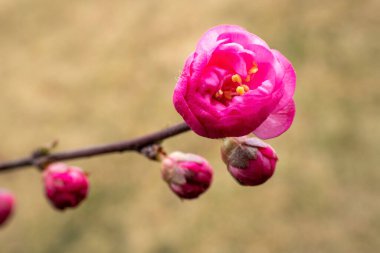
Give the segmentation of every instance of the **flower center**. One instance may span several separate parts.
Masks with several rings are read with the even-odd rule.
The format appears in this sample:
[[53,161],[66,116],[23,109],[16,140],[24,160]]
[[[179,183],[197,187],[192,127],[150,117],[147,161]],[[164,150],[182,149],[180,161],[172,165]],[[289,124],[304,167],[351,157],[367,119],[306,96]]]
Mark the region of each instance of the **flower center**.
[[251,80],[251,76],[252,76],[257,73],[258,69],[258,67],[256,63],[254,63],[252,67],[248,70],[248,73],[244,80],[244,84],[242,78],[239,74],[235,74],[231,76],[231,79],[228,79],[223,82],[221,89],[220,89],[215,93],[214,97],[219,100],[230,100],[235,96],[241,96],[248,92],[250,89],[248,85],[245,83],[249,83]]

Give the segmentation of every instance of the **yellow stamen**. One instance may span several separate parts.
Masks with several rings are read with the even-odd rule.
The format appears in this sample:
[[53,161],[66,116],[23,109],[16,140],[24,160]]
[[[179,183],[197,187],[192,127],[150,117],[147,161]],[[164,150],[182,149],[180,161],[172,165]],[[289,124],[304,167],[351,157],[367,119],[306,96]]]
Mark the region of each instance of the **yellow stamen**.
[[238,86],[236,89],[236,93],[238,93],[238,95],[243,95],[245,92],[245,90],[243,86]]
[[245,82],[249,82],[251,78],[250,75],[247,75],[246,79],[245,77]]
[[257,73],[258,69],[257,63],[256,65],[255,62],[253,66],[248,72],[249,74],[253,74]]
[[231,78],[233,82],[241,84],[242,82],[242,80],[239,74],[233,74]]
[[250,89],[248,85],[243,84],[242,86],[245,92],[248,92]]
[[232,92],[230,91],[225,91],[223,95],[224,95],[225,98],[231,100],[232,98]]
[[223,91],[222,90],[218,90],[218,91],[215,95],[216,99],[217,98],[223,95]]

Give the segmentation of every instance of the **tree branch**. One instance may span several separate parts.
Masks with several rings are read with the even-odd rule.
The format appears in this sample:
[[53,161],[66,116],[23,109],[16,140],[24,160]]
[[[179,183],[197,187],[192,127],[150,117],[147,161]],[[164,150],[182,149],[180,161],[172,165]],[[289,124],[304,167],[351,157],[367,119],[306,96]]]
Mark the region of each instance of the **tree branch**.
[[141,149],[150,145],[152,145],[163,140],[175,136],[191,129],[185,123],[181,123],[171,127],[143,136],[121,142],[89,147],[81,149],[59,152],[38,156],[32,155],[28,157],[6,162],[0,163],[0,172],[18,168],[21,168],[29,166],[36,165],[36,159],[43,159],[50,162],[67,160],[88,157],[117,152],[134,151],[140,152]]

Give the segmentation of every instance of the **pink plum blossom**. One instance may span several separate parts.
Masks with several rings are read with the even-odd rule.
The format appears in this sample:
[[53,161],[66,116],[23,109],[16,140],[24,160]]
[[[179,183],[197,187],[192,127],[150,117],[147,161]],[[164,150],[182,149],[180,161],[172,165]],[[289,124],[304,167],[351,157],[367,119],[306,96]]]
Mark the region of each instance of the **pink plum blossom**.
[[0,189],[0,226],[4,224],[12,214],[13,212],[15,200],[12,194],[6,190]]
[[213,171],[211,167],[207,161],[203,158],[199,156],[192,154],[187,154],[179,152],[174,152],[169,155],[163,159],[162,164],[162,170],[161,170],[163,179],[167,182],[170,188],[175,194],[181,198],[186,199],[192,199],[197,197],[208,189],[212,181]]
[[86,173],[82,169],[73,166],[69,166],[64,163],[59,162],[48,165],[43,174],[43,178],[45,186],[45,191],[46,195],[54,207],[61,210],[68,208],[76,207],[80,202],[86,198],[88,192],[89,184]]
[[225,138],[221,151],[223,160],[226,164],[229,172],[241,185],[246,185],[250,186],[259,185],[265,182],[273,175],[278,158],[273,148],[264,142],[256,138],[240,137],[234,138]]
[[295,105],[293,99],[296,81],[296,75],[291,63],[278,51],[270,48],[264,40],[238,26],[230,25],[219,25],[206,32],[198,43],[195,50],[188,58],[174,90],[173,101],[176,109],[193,131],[202,136],[210,138],[236,137],[246,135],[252,132],[259,137],[265,139],[276,137],[283,133],[291,126],[295,113]]

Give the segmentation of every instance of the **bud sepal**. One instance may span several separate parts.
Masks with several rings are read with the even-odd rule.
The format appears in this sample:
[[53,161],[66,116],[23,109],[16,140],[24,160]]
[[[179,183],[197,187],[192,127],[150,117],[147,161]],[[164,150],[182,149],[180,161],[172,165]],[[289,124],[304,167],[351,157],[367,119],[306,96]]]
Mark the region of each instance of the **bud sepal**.
[[222,159],[227,166],[227,168],[231,175],[242,185],[253,186],[262,184],[268,180],[274,173],[278,158],[273,148],[268,144],[257,138],[244,136],[246,137],[225,138],[221,149]]
[[196,198],[207,190],[211,184],[213,175],[213,170],[207,161],[202,157],[192,154],[187,154],[180,152],[174,152],[166,156],[162,161],[162,170],[161,168],[162,177],[168,184],[169,188],[178,196],[182,199],[192,199]]

